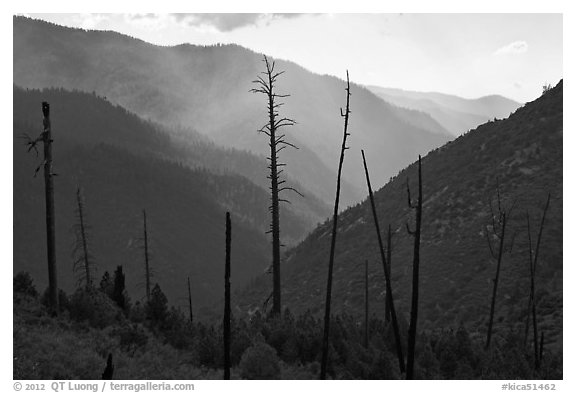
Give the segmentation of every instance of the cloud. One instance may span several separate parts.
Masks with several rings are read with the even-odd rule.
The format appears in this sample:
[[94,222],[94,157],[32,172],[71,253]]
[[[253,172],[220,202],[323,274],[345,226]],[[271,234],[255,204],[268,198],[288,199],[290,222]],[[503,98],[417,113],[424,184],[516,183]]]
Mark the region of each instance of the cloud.
[[256,26],[260,23],[268,24],[277,19],[295,18],[302,14],[293,14],[283,13],[273,14],[251,13],[199,13],[195,14],[185,13],[171,14],[177,22],[183,23],[189,26],[204,27],[212,28],[221,32],[229,32],[243,27],[252,26]]
[[162,14],[144,13],[130,13],[124,15],[124,20],[128,23],[136,27],[141,28],[147,29],[158,30],[165,27],[167,16]]
[[526,53],[528,50],[528,43],[525,41],[515,41],[496,50],[493,54],[494,56],[513,54],[519,54]]
[[77,14],[73,16],[73,20],[82,28],[88,30],[96,28],[100,23],[107,21],[111,18],[109,14],[92,13],[83,13],[81,14]]

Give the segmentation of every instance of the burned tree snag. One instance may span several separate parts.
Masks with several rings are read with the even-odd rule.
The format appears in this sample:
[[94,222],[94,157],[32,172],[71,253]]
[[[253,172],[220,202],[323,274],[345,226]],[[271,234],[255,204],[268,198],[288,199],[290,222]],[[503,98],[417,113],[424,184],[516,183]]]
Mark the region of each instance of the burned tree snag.
[[145,276],[146,296],[147,302],[150,302],[151,297],[150,284],[150,274],[149,259],[148,236],[147,223],[146,212],[147,211],[143,210],[143,233],[144,245],[145,267]]
[[114,367],[113,362],[112,354],[110,352],[107,358],[107,363],[104,371],[102,375],[102,380],[112,380],[113,378]]
[[366,161],[364,152],[362,149],[362,155],[370,201],[371,205],[375,228],[377,236],[380,254],[384,271],[386,290],[387,294],[389,294],[388,301],[393,329],[395,338],[397,355],[401,374],[405,372],[405,367],[400,334],[393,298],[390,273],[386,259],[377,214]]
[[539,369],[538,340],[537,324],[536,313],[536,309],[534,300],[535,288],[535,277],[534,262],[532,252],[532,243],[531,234],[530,217],[527,211],[526,215],[528,238],[529,254],[530,276],[530,289],[528,315],[526,327],[526,336],[528,331],[528,319],[530,315],[532,318],[533,334],[534,364],[534,368]]
[[[528,319],[531,314],[532,319],[533,331],[534,363],[535,369],[539,369],[541,358],[540,354],[542,349],[539,350],[538,335],[536,311],[535,292],[535,280],[536,268],[545,220],[550,201],[550,194],[548,194],[547,200],[544,208],[538,235],[534,258],[532,258],[532,243],[530,221],[530,217],[528,213],[526,213],[527,221],[527,226],[530,263],[530,291],[528,312],[525,330],[525,343],[527,338],[529,324]],[[540,347],[542,344],[542,339],[540,342]]]
[[193,323],[193,314],[192,301],[191,292],[190,279],[188,276],[187,280],[188,284],[188,294],[189,310],[189,314],[190,322]]
[[38,157],[38,150],[37,143],[43,142],[44,161],[35,169],[34,178],[42,166],[44,167],[45,197],[46,215],[47,256],[48,266],[49,295],[50,309],[51,313],[55,315],[59,313],[58,297],[57,270],[55,244],[55,217],[53,176],[57,176],[52,171],[52,145],[53,141],[51,133],[50,107],[48,102],[42,102],[43,124],[43,131],[37,138],[33,139],[25,133],[22,137],[26,142],[29,152],[33,149]]
[[364,277],[365,289],[365,309],[364,332],[364,347],[368,349],[369,337],[369,293],[368,270],[368,262],[369,261],[365,260],[365,273]]
[[280,131],[282,127],[295,125],[295,121],[289,118],[280,118],[278,108],[284,104],[276,100],[290,96],[275,93],[275,85],[278,77],[285,71],[275,72],[275,62],[270,63],[264,55],[266,70],[262,72],[263,76],[259,76],[253,82],[258,86],[250,90],[252,92],[265,94],[267,98],[268,123],[258,130],[269,138],[270,156],[268,157],[270,173],[268,177],[271,182],[271,204],[268,208],[271,212],[271,225],[268,233],[272,233],[272,260],[273,282],[273,299],[272,314],[277,315],[281,314],[281,290],[280,249],[281,245],[280,238],[279,209],[279,202],[290,202],[286,199],[280,198],[280,192],[285,191],[292,191],[301,195],[295,188],[284,185],[286,181],[281,179],[282,169],[278,169],[286,164],[279,162],[279,152],[287,147],[298,148],[286,140],[286,135]]
[[226,223],[225,264],[225,299],[223,323],[224,345],[224,379],[229,381],[230,377],[231,360],[230,359],[230,342],[231,320],[230,288],[230,266],[231,244],[231,228],[230,213],[226,212]]
[[[387,245],[387,257],[388,269],[391,275],[391,260],[392,242],[392,238],[391,227],[390,224],[388,228]],[[390,314],[389,297],[388,292],[386,292],[385,307],[385,318],[386,322],[390,322]]]
[[408,337],[407,373],[406,379],[413,379],[414,373],[415,348],[417,324],[419,296],[419,275],[420,253],[421,228],[422,214],[422,181],[421,158],[419,155],[418,164],[418,198],[416,206],[411,200],[409,184],[407,180],[408,207],[416,210],[416,227],[414,231],[410,230],[408,223],[406,225],[408,233],[414,237],[413,264],[412,271],[413,275],[412,286],[412,296],[410,322]]
[[93,259],[88,249],[88,227],[86,223],[84,204],[80,187],[78,187],[76,192],[77,204],[76,217],[78,221],[75,227],[76,239],[73,252],[75,258],[73,268],[74,272],[79,275],[79,281],[85,281],[86,288],[92,287],[92,279]]
[[328,270],[327,289],[326,296],[324,321],[323,346],[320,379],[326,379],[328,357],[331,303],[332,281],[337,231],[338,215],[340,194],[341,182],[341,177],[345,152],[349,147],[346,146],[347,137],[349,136],[348,129],[350,109],[350,86],[348,72],[347,70],[346,104],[346,108],[344,114],[340,108],[340,114],[344,119],[344,128],[338,170],[336,192],[333,215],[333,221]]
[[485,349],[489,349],[491,341],[495,308],[500,271],[504,252],[511,252],[514,240],[514,235],[508,248],[505,244],[505,241],[507,220],[514,206],[512,205],[507,213],[502,205],[499,183],[497,181],[497,197],[498,217],[496,218],[492,204],[492,200],[490,200],[491,217],[492,227],[491,232],[498,242],[498,250],[496,254],[489,233],[488,227],[485,228],[486,236],[489,248],[492,258],[497,261],[495,277],[493,281],[493,286],[487,334]]

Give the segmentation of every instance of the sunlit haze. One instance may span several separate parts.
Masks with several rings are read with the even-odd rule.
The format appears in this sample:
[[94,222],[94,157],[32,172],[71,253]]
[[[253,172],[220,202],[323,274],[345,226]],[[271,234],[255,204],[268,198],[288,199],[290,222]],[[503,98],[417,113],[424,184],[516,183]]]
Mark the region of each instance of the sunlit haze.
[[113,30],[159,45],[235,43],[259,52],[295,62],[316,73],[343,77],[347,68],[355,83],[420,91],[435,91],[471,98],[494,94],[499,94],[520,102],[531,101],[539,96],[544,84],[556,84],[562,77],[562,14],[33,14],[29,16],[63,25],[88,29]]

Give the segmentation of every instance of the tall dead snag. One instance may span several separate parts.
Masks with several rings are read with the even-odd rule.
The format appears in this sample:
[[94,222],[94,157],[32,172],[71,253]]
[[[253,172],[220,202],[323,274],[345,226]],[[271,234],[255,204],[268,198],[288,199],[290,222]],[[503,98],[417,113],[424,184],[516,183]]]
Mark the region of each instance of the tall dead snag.
[[57,314],[59,310],[58,301],[57,268],[56,262],[55,239],[55,218],[53,176],[57,176],[52,171],[52,146],[53,140],[51,134],[50,107],[48,102],[42,102],[43,124],[43,131],[37,138],[33,139],[25,133],[22,137],[26,140],[26,144],[29,152],[33,149],[38,157],[38,152],[37,143],[43,142],[44,161],[36,168],[34,177],[43,165],[44,168],[45,194],[46,218],[47,251],[50,307],[52,314]]
[[408,204],[409,208],[416,210],[416,227],[414,231],[411,230],[408,223],[406,223],[407,232],[414,237],[413,264],[412,271],[413,275],[412,284],[412,295],[410,321],[408,336],[407,370],[406,379],[413,379],[414,373],[415,346],[418,314],[419,292],[419,275],[420,253],[421,228],[422,212],[422,183],[421,156],[419,156],[418,163],[418,199],[416,204],[414,205],[411,198],[409,183],[407,179],[407,188]]
[[[513,204],[507,213],[502,205],[499,183],[497,181],[497,198],[498,216],[495,215],[491,199],[490,201],[491,217],[492,225],[491,231],[498,244],[498,251],[495,253],[489,233],[490,233],[488,227],[485,228],[486,236],[489,248],[492,258],[497,261],[496,272],[493,282],[493,287],[490,311],[485,348],[488,349],[491,341],[494,315],[498,284],[503,255],[506,250],[505,241],[507,220],[513,208]],[[512,240],[507,251],[511,252],[514,240],[514,236],[512,236]]]
[[190,322],[193,323],[193,314],[192,301],[191,292],[190,279],[188,276],[187,280],[188,284],[188,294],[189,310],[189,314]]
[[269,232],[272,236],[273,301],[272,314],[279,315],[281,311],[280,246],[279,202],[290,202],[279,197],[281,191],[292,191],[301,195],[296,189],[284,185],[286,181],[281,179],[282,169],[278,169],[286,164],[279,162],[279,152],[287,147],[298,148],[294,145],[286,141],[286,136],[280,131],[283,127],[295,125],[294,120],[285,117],[280,118],[278,108],[284,104],[277,101],[290,95],[275,94],[275,86],[278,76],[285,72],[275,72],[275,62],[270,63],[264,55],[266,70],[262,73],[265,77],[259,76],[253,82],[258,86],[250,90],[252,92],[265,94],[267,98],[268,122],[259,131],[269,137],[270,156],[268,157],[270,173],[268,177],[271,182],[271,204],[268,208],[271,212],[271,224]]
[[230,355],[231,308],[230,299],[230,265],[231,243],[231,228],[230,213],[226,212],[226,243],[225,248],[226,252],[225,263],[225,299],[223,323],[224,345],[224,379],[229,380],[230,378],[230,370],[231,366]]
[[[544,208],[535,251],[533,259],[532,256],[532,245],[530,221],[530,215],[526,212],[528,237],[530,265],[530,291],[528,311],[529,311],[527,316],[525,334],[525,342],[528,332],[529,319],[530,314],[532,318],[533,332],[534,362],[535,369],[539,369],[541,358],[539,354],[542,350],[542,340],[538,344],[538,334],[536,313],[535,290],[535,278],[537,261],[540,247],[542,234],[546,215],[549,206],[550,198],[550,194],[548,194],[546,204]],[[540,345],[540,352],[539,350],[539,344]]]
[[375,228],[377,234],[378,244],[384,272],[386,288],[386,291],[388,295],[388,301],[393,329],[395,338],[397,355],[401,374],[405,372],[405,367],[400,334],[396,313],[394,305],[389,267],[386,261],[386,256],[384,251],[377,213],[372,190],[364,152],[362,149],[362,155],[366,178],[369,195],[373,216]]
[[148,236],[147,223],[146,212],[143,208],[143,235],[144,245],[145,267],[145,275],[146,297],[148,304],[151,298],[150,282],[151,272],[150,274],[149,259]]
[[341,182],[341,176],[343,165],[345,151],[350,148],[346,146],[347,137],[349,136],[348,129],[350,109],[350,88],[348,72],[347,70],[346,104],[346,108],[344,114],[340,108],[340,114],[344,119],[344,128],[338,170],[336,192],[333,215],[333,223],[331,241],[329,260],[326,299],[325,306],[322,359],[320,379],[326,379],[329,344],[329,335],[330,321],[331,303],[332,281],[335,250],[337,231],[338,215],[340,194]]
[[543,357],[544,338],[544,333],[542,330],[540,339],[539,354],[539,363],[541,364]]
[[364,279],[365,285],[365,310],[364,333],[364,347],[368,349],[369,337],[369,293],[368,270],[368,262],[369,261],[365,260],[365,275]]
[[78,276],[79,282],[84,281],[86,288],[92,287],[92,272],[94,268],[93,256],[89,253],[88,246],[89,243],[88,234],[89,227],[86,223],[84,203],[80,187],[78,187],[76,194],[77,203],[76,216],[77,222],[74,227],[76,238],[73,250],[74,261],[73,268],[74,273]]
[[102,380],[112,380],[113,378],[114,367],[113,362],[112,353],[109,353],[107,360],[106,366],[102,375]]
[[[387,258],[388,268],[391,275],[391,263],[392,241],[392,236],[390,223],[388,227],[387,246]],[[388,298],[389,296],[388,292],[386,292],[385,309],[385,318],[386,322],[390,322],[390,313],[389,300]]]

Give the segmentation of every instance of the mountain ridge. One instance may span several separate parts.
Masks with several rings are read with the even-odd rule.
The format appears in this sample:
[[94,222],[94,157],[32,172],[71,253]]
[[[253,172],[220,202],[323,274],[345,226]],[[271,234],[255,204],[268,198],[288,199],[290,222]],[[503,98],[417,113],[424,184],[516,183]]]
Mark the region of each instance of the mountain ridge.
[[[265,100],[250,92],[252,82],[262,70],[261,55],[237,45],[205,47],[190,45],[175,47],[160,47],[100,32],[56,28],[17,16],[14,20],[14,81],[19,85],[36,88],[54,86],[96,92],[145,118],[167,124],[188,126],[208,135],[219,144],[248,150],[261,154],[267,154],[266,140],[255,132],[266,122]],[[294,63],[277,60],[277,68],[287,72],[278,80],[278,92],[289,94],[282,113],[299,123],[287,132],[288,140],[299,146],[301,150],[283,152],[287,173],[325,202],[330,203],[334,193],[334,184],[330,180],[335,172],[338,157],[335,153],[340,142],[342,126],[339,111],[344,99],[344,82],[339,78],[312,74]],[[378,157],[379,165],[386,169],[385,179],[408,163],[406,157],[416,153],[423,153],[446,142],[450,137],[435,120],[425,115],[420,115],[419,128],[404,120],[395,108],[385,103],[363,87],[353,84],[353,107],[356,111],[351,118],[352,143],[370,149],[378,147],[386,153]],[[348,186],[342,196],[344,205],[355,203],[359,198],[361,186],[358,168],[351,167],[344,172],[344,181]],[[390,147],[390,140],[396,141],[395,148]],[[376,179],[376,184],[383,184],[381,179]]]
[[366,87],[382,99],[395,105],[427,113],[453,134],[457,136],[489,120],[506,117],[522,104],[500,95],[489,95],[476,98],[465,98],[444,93],[432,92],[421,92],[392,88],[388,88],[372,85]]

